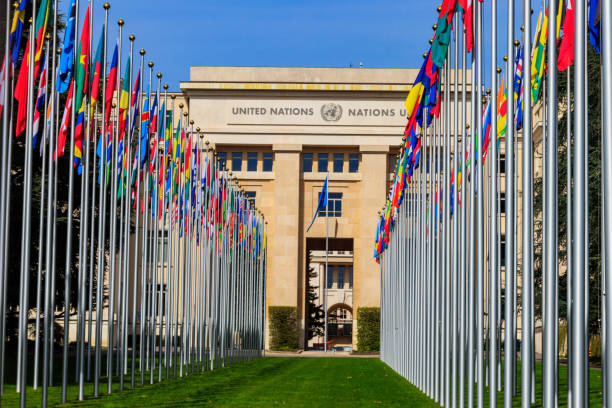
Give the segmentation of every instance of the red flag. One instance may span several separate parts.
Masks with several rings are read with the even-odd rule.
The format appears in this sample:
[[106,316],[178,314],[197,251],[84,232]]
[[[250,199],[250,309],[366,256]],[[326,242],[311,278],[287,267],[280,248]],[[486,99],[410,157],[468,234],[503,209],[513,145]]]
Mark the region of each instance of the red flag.
[[72,107],[73,101],[74,80],[72,80],[70,86],[65,108],[61,123],[60,130],[58,137],[58,144],[56,153],[56,157],[63,157],[64,151],[68,130],[68,124],[70,120],[71,116]]
[[558,70],[563,71],[574,63],[574,40],[575,35],[574,18],[574,0],[568,0],[563,27],[563,35],[560,46],[557,64]]

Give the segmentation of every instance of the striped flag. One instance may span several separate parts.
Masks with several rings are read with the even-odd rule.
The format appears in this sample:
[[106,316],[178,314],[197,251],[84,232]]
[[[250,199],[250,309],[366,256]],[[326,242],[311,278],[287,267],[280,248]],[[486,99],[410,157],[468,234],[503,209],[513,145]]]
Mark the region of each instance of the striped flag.
[[34,116],[33,131],[33,138],[32,149],[35,149],[38,141],[41,135],[40,125],[42,113],[41,112],[45,106],[47,82],[46,57],[43,61],[42,71],[39,82],[38,89],[38,93],[36,101]]

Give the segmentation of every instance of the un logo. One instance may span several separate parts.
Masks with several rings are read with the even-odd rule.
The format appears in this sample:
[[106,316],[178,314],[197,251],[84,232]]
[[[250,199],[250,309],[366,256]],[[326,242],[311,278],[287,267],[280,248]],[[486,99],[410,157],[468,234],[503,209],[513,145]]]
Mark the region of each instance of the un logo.
[[321,108],[321,114],[322,118],[326,121],[335,122],[339,120],[342,116],[342,108],[340,105],[333,103],[324,104]]

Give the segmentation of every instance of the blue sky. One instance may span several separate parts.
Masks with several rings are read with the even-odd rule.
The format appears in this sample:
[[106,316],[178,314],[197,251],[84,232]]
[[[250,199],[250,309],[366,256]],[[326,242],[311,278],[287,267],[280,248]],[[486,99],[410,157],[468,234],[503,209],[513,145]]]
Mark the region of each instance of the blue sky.
[[[437,20],[436,8],[442,1],[418,0],[287,1],[263,0],[258,2],[243,0],[178,0],[174,1],[142,0],[115,0],[111,2],[109,18],[109,42],[114,45],[117,34],[117,19],[124,18],[124,52],[128,46],[127,35],[132,33],[136,35],[135,49],[145,48],[147,52],[145,63],[151,60],[156,64],[154,72],[162,72],[171,90],[178,90],[179,82],[188,80],[190,66],[199,65],[228,66],[275,66],[348,67],[350,63],[357,67],[361,61],[364,67],[401,67],[418,68],[422,62],[422,55],[428,48],[428,40],[432,35],[431,27]],[[506,0],[499,0],[498,13],[499,44],[505,51],[506,31]],[[96,1],[94,8],[94,43],[96,45],[103,19],[102,1]],[[490,46],[490,24],[485,24],[485,46]],[[69,0],[60,0],[59,10],[66,14]],[[484,14],[490,19],[490,0],[486,0]],[[517,0],[517,16],[522,14],[522,1]],[[82,17],[87,1],[81,0]],[[489,66],[490,53],[483,55]],[[499,52],[500,65],[505,52]],[[539,11],[542,6],[534,4],[535,11]],[[515,32],[519,34],[517,22]]]

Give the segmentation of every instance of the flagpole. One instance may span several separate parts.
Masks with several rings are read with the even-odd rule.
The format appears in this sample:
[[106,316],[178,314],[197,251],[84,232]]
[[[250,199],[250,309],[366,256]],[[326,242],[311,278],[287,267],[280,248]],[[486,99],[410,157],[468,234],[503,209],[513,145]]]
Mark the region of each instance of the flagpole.
[[[19,375],[18,386],[20,393],[20,407],[25,408],[26,404],[27,369],[28,357],[27,331],[29,303],[30,255],[31,214],[32,168],[32,131],[34,88],[35,72],[35,48],[34,44],[35,38],[34,27],[35,22],[33,18],[30,30],[30,44],[28,60],[28,77],[27,104],[26,134],[25,147],[23,203],[22,220],[21,276],[20,281],[20,289],[21,295],[19,313],[19,335],[20,355],[18,371]],[[36,0],[32,1],[33,16],[36,16]]]
[[[325,223],[326,234],[325,241],[325,265],[324,298],[324,317],[325,321],[324,328],[324,349],[326,354],[328,350],[328,292],[327,283],[329,278],[328,277],[328,251],[328,219],[329,207],[328,194],[329,186],[327,182],[325,185],[325,191],[326,197],[325,201],[326,205],[326,209],[325,214],[326,214]],[[326,180],[328,181],[329,171],[326,176]],[[333,274],[332,277],[333,280]]]
[[[47,201],[46,240],[47,244],[45,258],[45,288],[43,341],[43,380],[42,403],[43,407],[47,402],[48,394],[48,387],[52,373],[49,369],[50,363],[49,353],[53,340],[50,331],[53,324],[54,310],[52,306],[54,295],[52,288],[52,282],[55,277],[55,273],[54,266],[52,262],[52,255],[55,251],[51,251],[52,239],[52,230],[54,226],[56,191],[57,177],[56,164],[54,159],[56,147],[55,142],[56,132],[51,131],[47,161],[49,182],[48,180]],[[50,117],[53,118],[57,108],[56,103],[56,56],[59,57],[61,50],[58,48],[56,53],[57,19],[57,0],[54,0],[54,8],[52,60],[51,89],[50,95],[51,113]],[[36,368],[36,376],[38,372]]]
[[[72,250],[72,226],[73,216],[74,186],[74,172],[73,168],[74,158],[75,134],[75,104],[73,99],[71,109],[70,149],[68,167],[69,178],[68,187],[68,194],[66,251],[64,272],[65,274],[65,299],[64,304],[67,309],[70,304],[71,282]],[[64,313],[64,342],[63,353],[62,376],[62,403],[65,404],[67,400],[68,362],[69,343],[70,321],[70,313]],[[74,26],[75,26],[74,35],[74,45],[78,40],[79,12],[79,0],[76,0],[76,10]],[[77,48],[73,46],[73,61],[77,62]]]
[[[461,144],[462,150],[459,162],[461,166],[461,182],[457,177],[457,189],[459,197],[459,188],[461,189],[460,208],[460,228],[459,239],[461,243],[459,266],[460,296],[459,294],[460,307],[460,321],[459,380],[459,407],[464,408],[465,404],[466,344],[467,327],[466,314],[466,301],[471,300],[471,297],[466,297],[467,280],[466,269],[466,253],[469,247],[469,243],[466,238],[466,184],[467,186],[466,152],[467,136],[465,131],[467,122],[466,109],[466,100],[467,94],[466,89],[467,79],[466,66],[467,62],[466,41],[466,30],[469,28],[462,24],[463,29],[462,32],[461,54],[462,58],[461,69],[462,67],[462,79],[461,84],[462,100],[461,119],[459,123],[461,127]],[[461,14],[466,14],[464,9]]]
[[[545,170],[549,182],[544,185],[543,226],[544,233],[543,248],[543,289],[544,299],[542,332],[543,336],[543,406],[550,406],[558,404],[558,261],[558,239],[557,212],[558,196],[556,179],[557,167],[557,69],[548,70],[547,95],[548,103],[546,112],[549,124],[547,128],[545,154]],[[557,4],[553,1],[548,5],[549,9],[548,35],[548,45],[556,44]],[[557,50],[555,46],[548,46],[547,51],[548,61],[557,61]]]
[[[459,316],[458,312],[459,294],[459,290],[458,273],[459,269],[458,260],[458,235],[459,231],[457,209],[457,204],[458,194],[455,194],[455,198],[449,207],[449,211],[452,209],[453,216],[452,221],[452,297],[452,331],[451,335],[452,347],[452,383],[451,406],[455,408],[457,405],[458,384],[458,356],[460,344],[458,334]],[[459,38],[459,18],[457,14],[455,16],[454,54],[453,105],[453,116],[454,120],[453,127],[453,152],[451,158],[451,169],[450,173],[454,181],[449,190],[449,198],[453,197],[454,190],[458,190],[458,175],[457,171],[459,155],[458,134],[459,123],[458,98],[458,60]]]
[[[518,47],[518,42],[514,42],[514,0],[508,0],[507,39],[507,92],[506,103],[507,109],[506,128],[505,179],[506,185],[505,214],[506,228],[505,235],[506,239],[505,256],[505,331],[504,348],[505,354],[504,377],[504,407],[508,408],[512,406],[512,399],[515,393],[514,379],[515,359],[515,343],[514,320],[515,313],[514,296],[515,274],[514,255],[515,219],[514,196],[514,130],[515,126],[514,117],[514,59],[515,54],[514,49]],[[512,74],[512,81],[509,79]]]
[[[10,160],[9,109],[9,93],[12,93],[12,80],[10,81],[11,85],[11,89],[9,91],[9,73],[12,73],[12,63],[10,59],[9,34],[10,30],[9,25],[11,13],[11,1],[7,0],[6,5],[5,53],[4,60],[5,68],[4,73],[4,78],[0,78],[4,82],[3,87],[4,91],[3,100],[2,154],[2,159],[0,169],[1,178],[0,181],[0,396],[3,395],[4,388],[5,352],[5,325],[6,315],[5,310],[7,287],[7,264],[6,253],[5,249],[8,243],[7,235],[8,227],[8,208],[10,206],[8,188],[9,183],[7,179],[10,169]],[[13,12],[17,14],[17,9]],[[10,111],[12,114],[12,107]]]
[[478,161],[475,175],[477,184],[476,219],[476,308],[476,348],[477,352],[476,359],[477,391],[477,408],[484,408],[484,293],[485,254],[484,249],[485,242],[484,237],[484,171],[482,152],[483,148],[482,143],[477,143],[483,133],[482,110],[482,85],[483,81],[482,68],[482,6],[481,2],[476,2],[476,22],[475,26],[477,47],[475,60],[476,66],[476,82],[477,86],[476,95],[476,133],[473,137],[474,145],[474,158]]

